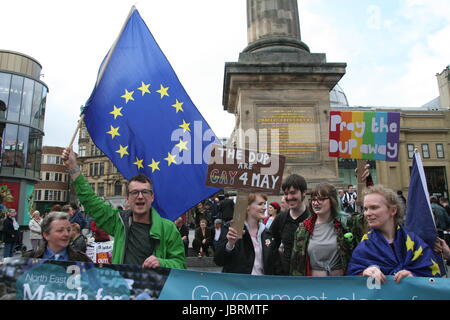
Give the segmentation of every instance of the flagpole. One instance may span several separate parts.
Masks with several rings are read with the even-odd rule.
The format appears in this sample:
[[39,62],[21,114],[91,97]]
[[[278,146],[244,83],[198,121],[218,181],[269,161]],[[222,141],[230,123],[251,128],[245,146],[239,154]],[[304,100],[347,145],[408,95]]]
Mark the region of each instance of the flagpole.
[[82,122],[84,119],[84,112],[80,117],[79,121],[78,119],[78,124],[74,133],[71,139],[68,147],[71,148],[75,139],[76,136],[80,128],[81,128]]

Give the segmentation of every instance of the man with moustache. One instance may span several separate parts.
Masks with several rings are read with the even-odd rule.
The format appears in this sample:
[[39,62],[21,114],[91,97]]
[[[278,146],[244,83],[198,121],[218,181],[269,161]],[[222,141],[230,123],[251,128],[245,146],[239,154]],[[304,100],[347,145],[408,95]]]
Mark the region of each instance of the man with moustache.
[[289,207],[289,209],[278,214],[270,227],[270,231],[274,237],[276,247],[279,248],[280,254],[280,260],[277,264],[276,269],[276,274],[283,275],[289,275],[291,255],[294,243],[294,235],[300,223],[311,215],[307,206],[304,202],[306,194],[307,186],[306,180],[301,176],[297,174],[291,174],[282,184],[282,189],[284,193],[286,202]]
[[138,264],[145,268],[156,268],[161,267],[182,269],[186,268],[183,242],[175,225],[172,221],[162,218],[152,206],[154,200],[153,185],[150,179],[141,173],[128,181],[127,199],[130,209],[121,212],[96,196],[89,184],[80,171],[75,154],[71,148],[66,148],[62,154],[62,158],[73,181],[73,185],[77,195],[87,214],[91,216],[98,226],[114,237],[113,257],[112,264]]

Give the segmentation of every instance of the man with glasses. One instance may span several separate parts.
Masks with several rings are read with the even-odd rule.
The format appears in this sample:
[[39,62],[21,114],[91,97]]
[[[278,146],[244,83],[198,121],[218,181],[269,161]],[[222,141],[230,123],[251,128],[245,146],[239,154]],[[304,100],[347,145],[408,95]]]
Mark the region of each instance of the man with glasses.
[[114,237],[112,264],[138,264],[145,268],[156,268],[160,267],[186,269],[185,261],[184,246],[174,223],[169,220],[162,218],[152,206],[154,200],[153,185],[150,179],[141,173],[128,181],[127,199],[130,209],[121,212],[96,196],[89,184],[80,171],[75,154],[71,148],[66,148],[62,154],[62,158],[73,181],[73,185],[77,195],[87,214],[91,216],[98,226]]

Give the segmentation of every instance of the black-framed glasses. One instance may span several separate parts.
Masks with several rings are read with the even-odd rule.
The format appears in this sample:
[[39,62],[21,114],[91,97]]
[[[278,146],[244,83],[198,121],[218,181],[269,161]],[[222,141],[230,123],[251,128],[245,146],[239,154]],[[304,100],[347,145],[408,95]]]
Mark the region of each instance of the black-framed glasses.
[[310,202],[322,202],[330,198],[328,197],[312,197],[311,199],[310,197]]
[[148,189],[143,189],[145,190],[133,190],[128,193],[131,197],[138,197],[139,193],[141,193],[143,197],[148,196],[149,196],[153,194],[153,191]]

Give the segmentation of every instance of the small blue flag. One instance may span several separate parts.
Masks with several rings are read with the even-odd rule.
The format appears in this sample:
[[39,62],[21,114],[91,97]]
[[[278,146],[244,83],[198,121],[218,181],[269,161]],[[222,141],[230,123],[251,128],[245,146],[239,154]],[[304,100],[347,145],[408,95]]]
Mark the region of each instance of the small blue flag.
[[205,186],[209,156],[212,145],[221,143],[188,96],[167,59],[161,50],[134,6],[119,36],[102,63],[96,85],[84,109],[84,120],[91,138],[98,148],[107,156],[127,180],[141,172],[151,178],[154,184],[155,198],[153,205],[162,216],[173,221],[201,201],[221,190]]
[[[419,153],[415,150],[414,154],[409,186],[408,193],[406,219],[405,224],[405,228],[419,236],[432,250],[435,245],[435,241],[438,236],[432,210],[430,204],[427,183],[422,161]],[[446,271],[442,257],[432,251],[441,270],[441,275],[445,275]]]

